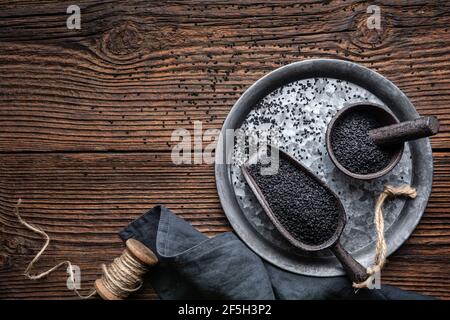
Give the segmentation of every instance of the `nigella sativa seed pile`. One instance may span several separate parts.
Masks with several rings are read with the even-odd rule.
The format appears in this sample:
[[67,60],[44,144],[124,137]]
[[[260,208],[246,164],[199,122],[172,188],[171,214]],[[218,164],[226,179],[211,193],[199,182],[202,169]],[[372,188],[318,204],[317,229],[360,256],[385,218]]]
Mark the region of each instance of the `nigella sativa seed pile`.
[[325,188],[301,169],[293,164],[290,160],[281,157],[279,160],[279,168],[277,174],[267,175],[261,174],[261,165],[260,163],[249,166],[249,172],[257,184],[270,208],[273,213],[282,226],[297,240],[305,244],[312,245],[321,245],[331,238],[335,233],[337,228],[340,211],[340,205],[335,197]]
[[356,111],[347,113],[340,117],[331,134],[331,145],[335,156],[339,163],[352,173],[361,174],[368,174],[377,172],[387,167],[396,151],[396,147],[386,147],[378,146],[369,136],[368,132],[372,129],[378,128],[384,125],[369,112]]

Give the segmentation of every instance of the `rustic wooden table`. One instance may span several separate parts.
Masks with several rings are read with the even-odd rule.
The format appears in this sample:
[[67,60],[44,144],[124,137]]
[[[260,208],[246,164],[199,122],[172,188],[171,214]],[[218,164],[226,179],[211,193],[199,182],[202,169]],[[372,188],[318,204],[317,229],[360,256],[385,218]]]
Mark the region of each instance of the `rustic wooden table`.
[[[68,29],[66,25],[68,1],[0,1],[0,298],[73,298],[73,293],[66,288],[66,273],[62,269],[42,282],[24,279],[23,270],[42,244],[42,240],[19,225],[12,211],[19,196],[24,200],[22,214],[29,221],[48,231],[53,240],[36,269],[42,270],[68,258],[81,267],[83,288],[88,289],[101,271],[99,266],[119,254],[123,246],[117,235],[117,231],[156,203],[163,203],[208,236],[231,230],[217,197],[212,164],[175,166],[171,160],[171,133],[176,128],[192,129],[194,120],[203,120],[203,128],[220,128],[228,112],[241,93],[258,78],[279,66],[310,58],[338,58],[360,63],[385,75],[405,92],[422,115],[437,115],[441,122],[441,133],[432,138],[435,170],[432,196],[424,216],[410,239],[391,257],[382,277],[382,281],[406,289],[443,298],[450,298],[450,2],[443,1],[379,1],[382,30],[367,29],[368,4],[361,1],[274,1],[270,4],[253,0],[220,2],[195,0],[179,1],[76,1],[81,9],[81,29]],[[157,298],[148,284],[135,298]]]

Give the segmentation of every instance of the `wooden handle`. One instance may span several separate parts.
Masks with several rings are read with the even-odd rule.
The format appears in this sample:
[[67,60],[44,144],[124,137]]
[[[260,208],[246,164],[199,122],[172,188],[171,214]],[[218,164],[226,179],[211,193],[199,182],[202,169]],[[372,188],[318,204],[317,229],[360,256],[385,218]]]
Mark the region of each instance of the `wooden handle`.
[[349,278],[355,283],[359,283],[365,281],[369,276],[366,271],[366,269],[351,256],[342,246],[338,241],[331,249],[335,256],[337,257],[344,268]]
[[[158,263],[158,259],[154,253],[146,246],[139,241],[131,238],[126,241],[126,248],[124,252],[128,251],[139,261],[144,265],[152,266]],[[95,281],[94,286],[98,294],[102,299],[107,300],[122,300],[122,299],[109,290],[107,286],[103,282],[102,278],[100,278]]]
[[428,116],[424,117],[421,117],[417,119],[375,129],[369,131],[370,138],[380,145],[392,145],[408,141],[431,136],[437,134],[439,130],[439,120],[434,116]]

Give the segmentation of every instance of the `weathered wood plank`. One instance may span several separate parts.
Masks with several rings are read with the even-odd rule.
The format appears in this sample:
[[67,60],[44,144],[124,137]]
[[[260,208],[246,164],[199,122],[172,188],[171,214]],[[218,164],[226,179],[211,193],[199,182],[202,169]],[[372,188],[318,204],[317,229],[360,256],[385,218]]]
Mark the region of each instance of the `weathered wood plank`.
[[[63,270],[41,282],[29,282],[22,275],[24,268],[40,246],[39,239],[19,226],[11,211],[18,196],[25,199],[23,213],[26,218],[48,231],[54,240],[37,268],[44,268],[69,257],[83,269],[83,287],[87,288],[100,273],[99,264],[119,254],[123,248],[116,231],[155,204],[163,203],[209,236],[230,230],[217,198],[212,166],[173,167],[170,160],[170,137],[173,129],[181,127],[192,129],[194,120],[202,120],[204,128],[218,128],[241,92],[258,78],[277,67],[291,62],[309,58],[341,58],[363,64],[387,76],[407,94],[421,114],[437,114],[442,123],[441,133],[432,139],[433,148],[450,149],[450,122],[449,49],[450,4],[446,1],[379,1],[383,20],[381,33],[365,28],[367,3],[348,1],[312,1],[302,4],[297,1],[273,1],[269,4],[253,0],[220,2],[199,0],[175,1],[78,1],[82,11],[82,30],[66,30],[66,8],[73,2],[45,1],[9,1],[0,3],[0,202],[0,298],[37,298],[74,297],[65,287],[66,275]],[[448,153],[435,153],[435,175],[433,193],[425,215],[413,235],[392,258],[383,273],[383,281],[407,289],[450,299],[449,270],[449,214],[450,162]],[[147,284],[137,298],[156,298]],[[124,153],[75,153],[112,150]]]
[[157,5],[144,1],[99,3],[89,0],[82,6],[82,30],[66,30],[66,4],[49,1],[34,7],[12,3],[5,4],[0,17],[0,151],[62,151],[119,150],[138,151],[171,150],[171,131],[182,126],[190,130],[195,120],[203,121],[203,128],[220,128],[227,113],[242,92],[258,78],[279,66],[309,58],[340,58],[347,59],[377,70],[398,85],[410,98],[420,112],[425,115],[436,114],[442,122],[441,133],[431,140],[435,148],[448,148],[450,144],[450,66],[448,62],[450,58],[450,4],[444,1],[431,4],[421,1],[400,5],[395,2],[382,2],[383,30],[378,33],[367,29],[365,22],[367,4],[334,1],[325,5],[319,1],[301,5],[294,2],[279,1],[271,5],[250,1],[231,3],[197,1],[171,2]]
[[[22,274],[27,264],[43,243],[37,236],[20,226],[12,212],[15,203],[18,197],[25,199],[21,213],[30,223],[34,223],[47,231],[53,240],[49,248],[37,266],[40,271],[64,259],[69,259],[81,267],[83,288],[87,288],[100,273],[99,265],[120,254],[123,246],[116,233],[128,223],[157,203],[164,204],[191,223],[199,230],[211,236],[231,229],[220,206],[214,183],[213,165],[192,165],[176,166],[172,164],[169,153],[147,153],[101,154],[84,153],[78,154],[16,154],[0,155],[0,298],[31,298],[72,297],[65,287],[66,275],[63,270],[43,281],[32,282],[25,279]],[[391,258],[383,274],[383,281],[410,290],[450,299],[449,271],[450,267],[450,204],[447,199],[450,188],[450,159],[447,153],[435,153],[435,179],[430,203],[422,220],[410,239]],[[155,298],[152,288],[147,287],[136,297]]]

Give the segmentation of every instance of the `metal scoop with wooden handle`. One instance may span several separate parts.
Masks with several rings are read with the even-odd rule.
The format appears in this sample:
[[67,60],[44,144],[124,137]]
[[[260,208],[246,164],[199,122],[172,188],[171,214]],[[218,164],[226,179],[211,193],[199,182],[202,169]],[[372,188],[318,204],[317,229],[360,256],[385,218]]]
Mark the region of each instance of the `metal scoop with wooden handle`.
[[255,180],[249,170],[249,164],[257,163],[253,157],[241,167],[243,175],[248,184],[265,212],[282,236],[290,242],[296,248],[306,251],[317,251],[330,249],[340,262],[344,268],[348,276],[353,282],[358,283],[362,282],[367,279],[368,275],[365,268],[359,263],[344,249],[339,240],[346,223],[346,214],[343,206],[336,194],[321,180],[313,173],[296,160],[286,153],[272,146],[272,152],[278,150],[280,158],[283,157],[288,160],[299,170],[301,170],[310,177],[318,184],[322,186],[327,192],[334,197],[338,206],[339,214],[338,222],[335,230],[332,236],[323,243],[316,245],[311,245],[303,242],[294,237],[283,225],[278,219],[270,207],[263,193]]

